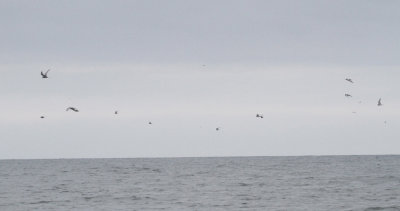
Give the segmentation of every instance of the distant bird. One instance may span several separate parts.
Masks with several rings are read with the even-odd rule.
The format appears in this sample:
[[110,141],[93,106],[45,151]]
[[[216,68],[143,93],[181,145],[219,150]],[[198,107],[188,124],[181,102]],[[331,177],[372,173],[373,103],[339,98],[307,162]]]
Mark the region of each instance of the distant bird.
[[42,119],[46,117],[42,116],[40,116],[41,119],[42,117]]
[[355,114],[358,113],[354,111],[351,113]]
[[219,131],[221,129],[218,127],[217,126],[216,131]]
[[118,114],[118,111],[113,112],[116,114]]
[[153,123],[150,121],[147,123],[151,125]]
[[351,83],[355,83],[351,80],[353,79],[347,78],[345,80]]
[[49,68],[46,72],[47,73],[43,73],[43,71],[41,71],[41,74],[42,78],[48,78],[48,76],[47,75],[50,70]]
[[67,111],[71,110],[75,112],[79,112],[79,110],[77,108],[73,107],[69,107],[65,110]]
[[261,114],[256,114],[256,117],[259,118],[263,118],[263,115]]
[[352,95],[346,93],[345,96],[346,97],[352,97]]
[[381,97],[378,101],[377,107],[378,106],[382,106],[383,104],[381,102]]

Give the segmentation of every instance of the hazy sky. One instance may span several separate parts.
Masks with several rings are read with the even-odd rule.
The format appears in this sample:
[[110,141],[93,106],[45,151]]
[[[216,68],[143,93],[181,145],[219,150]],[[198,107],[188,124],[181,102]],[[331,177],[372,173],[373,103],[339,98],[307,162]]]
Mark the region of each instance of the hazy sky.
[[[400,154],[400,82],[400,2],[392,0],[326,1],[205,0],[199,1],[182,0],[104,1],[26,1],[2,0],[0,4],[0,158],[48,158],[206,156],[294,155],[359,154]],[[50,68],[49,79],[41,79],[40,72]],[[80,109],[79,113],[65,112],[69,105]],[[255,118],[256,113],[265,114],[263,119]],[[344,81],[348,76],[354,80],[354,84]],[[383,106],[377,107],[378,98],[382,98]],[[344,93],[351,93],[354,98],[345,98]]]

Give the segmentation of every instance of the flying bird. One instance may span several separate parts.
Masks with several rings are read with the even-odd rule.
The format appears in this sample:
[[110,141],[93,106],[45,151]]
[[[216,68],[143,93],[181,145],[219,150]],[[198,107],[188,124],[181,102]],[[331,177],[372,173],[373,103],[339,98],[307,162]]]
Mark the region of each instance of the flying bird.
[[116,114],[118,114],[118,111],[113,112]]
[[65,110],[67,111],[71,110],[75,112],[79,112],[79,110],[77,108],[73,107],[69,107]]
[[381,102],[381,98],[379,98],[377,106],[382,106],[383,104]]
[[263,115],[261,114],[256,114],[256,117],[259,118],[263,118]]
[[147,123],[151,125],[153,123],[150,121]]
[[42,119],[46,117],[42,116],[40,116],[41,119],[42,117]]
[[347,78],[345,80],[351,83],[355,83],[351,80],[353,79]]
[[219,131],[221,129],[218,127],[217,126],[216,131]]
[[352,97],[352,95],[346,93],[345,96],[346,97]]
[[48,76],[47,75],[50,70],[49,68],[44,74],[42,70],[41,73],[42,78],[48,78]]

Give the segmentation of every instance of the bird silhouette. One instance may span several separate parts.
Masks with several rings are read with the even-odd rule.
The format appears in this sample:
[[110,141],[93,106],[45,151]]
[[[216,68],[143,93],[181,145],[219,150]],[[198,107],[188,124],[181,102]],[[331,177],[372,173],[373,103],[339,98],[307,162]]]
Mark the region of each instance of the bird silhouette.
[[352,95],[346,93],[345,96],[346,97],[352,97]]
[[381,102],[381,98],[379,98],[377,106],[382,106],[383,104]]
[[351,83],[355,83],[351,80],[353,79],[347,78],[345,80]]
[[50,70],[49,68],[44,74],[42,70],[41,73],[42,78],[48,78],[48,76],[47,75]]
[[79,110],[77,108],[73,107],[69,107],[65,110],[67,111],[71,110],[75,112],[79,112]]

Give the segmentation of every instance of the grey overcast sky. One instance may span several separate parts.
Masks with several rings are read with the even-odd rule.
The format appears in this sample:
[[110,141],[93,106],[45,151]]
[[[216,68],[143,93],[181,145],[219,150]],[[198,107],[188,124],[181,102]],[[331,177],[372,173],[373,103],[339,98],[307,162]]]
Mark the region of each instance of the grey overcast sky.
[[[393,0],[376,1],[370,0],[301,1],[213,0],[193,1],[189,0],[97,1],[84,0],[80,1],[27,1],[1,0],[0,5],[0,159],[19,158],[151,157],[195,156],[312,155],[353,154],[400,154],[400,148],[400,70],[400,2]],[[65,112],[67,106],[76,106],[80,113]],[[51,69],[48,79],[42,79],[39,72]],[[265,114],[263,119],[255,118],[256,113]],[[344,81],[348,76],[354,80],[354,84]],[[378,98],[382,98],[383,106],[377,107]],[[345,98],[344,93],[351,93],[353,98]]]

